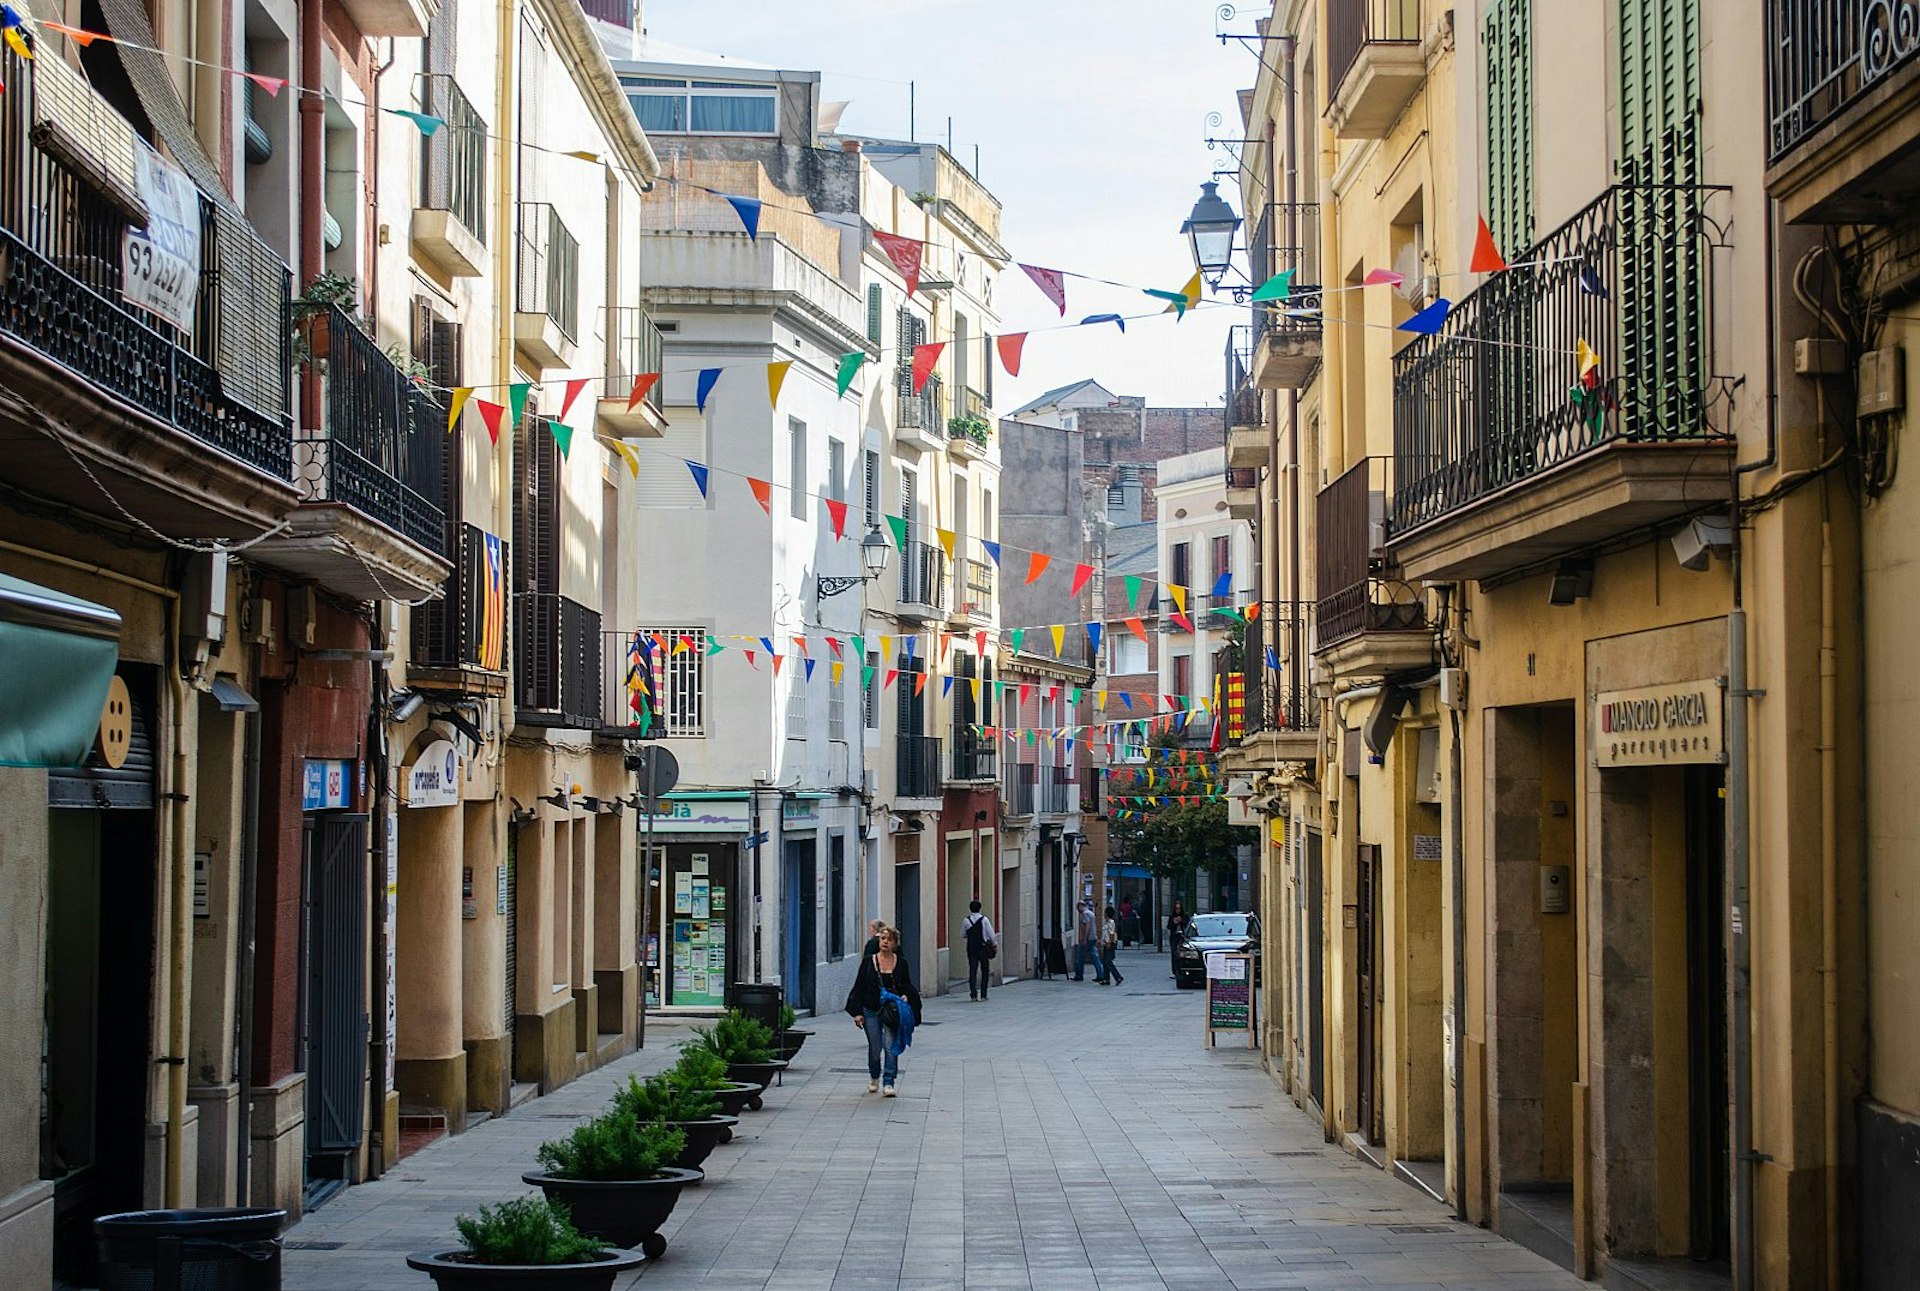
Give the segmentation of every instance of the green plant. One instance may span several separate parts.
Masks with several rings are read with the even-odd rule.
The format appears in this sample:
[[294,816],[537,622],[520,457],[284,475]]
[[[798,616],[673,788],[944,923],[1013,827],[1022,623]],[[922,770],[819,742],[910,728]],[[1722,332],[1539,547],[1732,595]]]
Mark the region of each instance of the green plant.
[[567,1208],[534,1194],[491,1206],[482,1205],[475,1215],[458,1216],[455,1224],[469,1257],[474,1263],[501,1265],[548,1265],[590,1262],[600,1256],[607,1246],[580,1233],[572,1224]]
[[728,1064],[769,1062],[773,1059],[773,1034],[767,1027],[736,1010],[729,1013],[710,1028],[695,1027],[695,1037],[686,1043],[712,1052]]
[[793,1030],[797,1017],[797,1013],[791,1005],[782,1002],[779,1015],[780,1031]]
[[617,1109],[578,1125],[567,1138],[542,1143],[536,1157],[549,1174],[562,1178],[599,1181],[649,1179],[678,1158],[685,1146],[685,1134],[658,1121],[641,1122]]
[[432,369],[425,363],[415,358],[396,342],[387,346],[384,351],[385,355],[408,380],[417,383],[425,381],[431,377]]
[[988,443],[991,427],[986,419],[973,414],[965,414],[951,417],[948,424],[949,438],[954,439],[967,439],[983,447]]
[[612,1101],[612,1113],[628,1117],[640,1122],[664,1121],[669,1123],[700,1120],[718,1114],[720,1103],[708,1089],[687,1084],[670,1071],[642,1081],[636,1076],[630,1078],[626,1085],[617,1090]]
[[682,1046],[681,1056],[669,1073],[689,1089],[717,1090],[728,1084],[725,1060],[714,1051],[690,1043]]

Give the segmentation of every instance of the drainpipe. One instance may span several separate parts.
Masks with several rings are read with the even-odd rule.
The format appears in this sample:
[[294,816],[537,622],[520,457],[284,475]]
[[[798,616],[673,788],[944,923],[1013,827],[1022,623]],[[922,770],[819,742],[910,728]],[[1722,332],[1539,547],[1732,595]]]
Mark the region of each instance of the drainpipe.
[[1841,1287],[1840,1136],[1841,1112],[1837,893],[1838,889],[1837,752],[1837,661],[1835,641],[1835,562],[1831,539],[1831,522],[1822,521],[1821,538],[1820,735],[1819,741],[1821,826],[1820,845],[1822,896],[1822,976],[1826,1241],[1827,1287]]
[[257,934],[258,849],[261,753],[261,714],[258,710],[243,715],[244,729],[243,779],[244,793],[240,858],[239,926],[236,941],[236,1012],[237,1028],[235,1062],[237,1091],[235,1205],[249,1205],[250,1135],[252,1084],[255,943]]
[[[1449,878],[1451,913],[1453,990],[1450,1005],[1453,1035],[1451,1063],[1454,1107],[1453,1144],[1456,1178],[1455,1215],[1463,1222],[1468,1220],[1468,1182],[1466,1174],[1465,1072],[1466,974],[1466,863],[1464,851],[1464,804],[1462,732],[1459,710],[1450,708],[1451,743],[1449,755],[1449,829],[1452,857]],[[1440,637],[1442,653],[1449,666],[1457,666],[1448,649],[1445,627],[1452,598],[1450,585],[1440,588],[1442,631]]]
[[166,617],[171,665],[166,670],[171,701],[172,753],[162,800],[168,804],[168,834],[170,923],[168,951],[167,1053],[159,1061],[168,1068],[167,1117],[165,1131],[164,1197],[167,1208],[179,1208],[185,1197],[186,1162],[184,1149],[187,1088],[188,975],[192,940],[192,842],[189,832],[189,761],[185,740],[185,711],[190,695],[182,670],[183,659],[179,641],[181,622],[179,597],[168,599]]
[[1753,1177],[1751,1047],[1751,955],[1749,937],[1749,815],[1748,700],[1755,693],[1748,689],[1745,612],[1739,603],[1739,553],[1737,525],[1734,551],[1736,604],[1728,614],[1727,801],[1727,925],[1730,941],[1729,970],[1730,979],[1732,1120],[1731,1134],[1733,1213],[1732,1253],[1735,1291],[1752,1291],[1754,1284],[1753,1251]]
[[324,268],[322,233],[324,224],[325,134],[325,102],[319,88],[324,84],[322,17],[322,0],[304,0],[300,7],[300,83],[309,90],[300,97],[299,111],[300,145],[300,239],[299,256],[301,289],[311,285]]

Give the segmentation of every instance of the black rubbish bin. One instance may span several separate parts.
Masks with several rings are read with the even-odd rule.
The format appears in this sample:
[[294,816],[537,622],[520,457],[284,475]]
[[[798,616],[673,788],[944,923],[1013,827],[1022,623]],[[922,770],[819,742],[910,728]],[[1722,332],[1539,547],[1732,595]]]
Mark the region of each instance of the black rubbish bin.
[[104,1216],[94,1221],[99,1255],[99,1291],[281,1291],[281,1230],[287,1218],[285,1210],[265,1208],[210,1208],[131,1212]]
[[763,1024],[778,1036],[781,1029],[780,1017],[783,1001],[783,988],[777,984],[751,983],[733,983],[731,989],[730,1007],[738,1010],[747,1017]]

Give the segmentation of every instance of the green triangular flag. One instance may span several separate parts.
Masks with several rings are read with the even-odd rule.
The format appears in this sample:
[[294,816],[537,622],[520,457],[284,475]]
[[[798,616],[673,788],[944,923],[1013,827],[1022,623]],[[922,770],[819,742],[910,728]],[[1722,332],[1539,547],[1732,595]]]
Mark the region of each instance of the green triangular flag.
[[524,412],[533,383],[525,382],[510,385],[509,390],[511,425],[517,429]]
[[1025,632],[1023,628],[1010,629],[1009,634],[1013,650],[1016,654],[1022,649]]
[[844,353],[840,358],[836,383],[838,395],[844,396],[851,384],[854,377],[865,362],[866,356],[862,351]]
[[573,428],[557,420],[551,420],[548,425],[564,459],[569,455]]
[[1142,579],[1136,575],[1125,576],[1124,582],[1129,609],[1136,608],[1141,593]]
[[886,518],[895,540],[896,546],[904,553],[907,543],[907,521],[903,516],[889,515]]
[[862,682],[863,688],[870,689],[873,683],[875,672],[875,668],[869,664],[862,667]]
[[1284,300],[1289,297],[1295,269],[1290,268],[1273,276],[1258,288],[1251,297],[1252,302],[1260,302],[1272,300]]
[[1080,702],[1082,695],[1082,689],[1079,687],[1070,687],[1070,703],[1076,705]]
[[855,635],[850,639],[856,656],[856,660],[864,660],[866,655],[865,637],[861,635]]
[[715,656],[727,647],[716,638],[708,637],[707,648],[706,654],[709,657]]

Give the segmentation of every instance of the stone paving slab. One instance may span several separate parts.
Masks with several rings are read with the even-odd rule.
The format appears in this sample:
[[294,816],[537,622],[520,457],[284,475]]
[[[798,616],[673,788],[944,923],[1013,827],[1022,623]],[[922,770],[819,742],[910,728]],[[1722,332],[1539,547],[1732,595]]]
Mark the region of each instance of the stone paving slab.
[[[1321,1131],[1278,1090],[1250,1050],[1201,1047],[1201,993],[1170,991],[1161,955],[1123,949],[1124,987],[1042,980],[998,988],[984,1005],[950,995],[927,1001],[927,1024],[904,1060],[898,1099],[866,1094],[864,1038],[840,1013],[821,1017],[789,1077],[707,1162],[708,1182],[686,1192],[665,1229],[668,1253],[618,1287],[814,1291],[982,1288],[1046,1291],[1266,1291],[1389,1287],[1402,1291],[1580,1288],[1586,1284],[1488,1231],[1457,1223],[1426,1195],[1322,1141]],[[405,1253],[454,1246],[453,1217],[521,1192],[538,1144],[603,1108],[617,1084],[671,1064],[685,1024],[649,1018],[649,1047],[405,1160],[381,1180],[344,1191],[287,1233],[285,1291],[418,1291],[431,1281],[404,1266]]]

